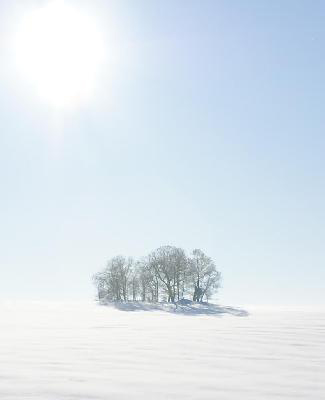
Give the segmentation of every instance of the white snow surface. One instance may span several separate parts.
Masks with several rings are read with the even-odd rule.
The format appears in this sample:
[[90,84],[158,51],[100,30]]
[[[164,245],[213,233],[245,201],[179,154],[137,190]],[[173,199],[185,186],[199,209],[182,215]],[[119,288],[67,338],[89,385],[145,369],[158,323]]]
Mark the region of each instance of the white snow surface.
[[248,315],[240,308],[204,306],[202,310],[190,310],[193,305],[181,305],[175,313],[173,306],[127,305],[120,307],[99,305],[95,303],[59,303],[1,302],[0,307],[0,400],[116,400],[133,399],[240,400],[289,399],[325,400],[325,309],[258,308],[247,307]]

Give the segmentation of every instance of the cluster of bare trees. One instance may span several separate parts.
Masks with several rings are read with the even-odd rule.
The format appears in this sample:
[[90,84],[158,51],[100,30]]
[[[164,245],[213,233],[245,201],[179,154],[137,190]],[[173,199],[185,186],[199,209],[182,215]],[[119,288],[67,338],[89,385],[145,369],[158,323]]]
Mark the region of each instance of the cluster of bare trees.
[[201,302],[205,299],[208,300],[211,295],[216,292],[220,285],[221,274],[217,269],[212,259],[207,256],[199,249],[195,249],[188,258],[183,249],[172,246],[162,246],[151,253],[139,261],[135,261],[131,258],[126,258],[122,256],[117,256],[109,260],[105,269],[93,276],[93,281],[97,288],[98,292],[98,298],[113,301],[148,301],[153,302],[164,301],[173,302],[190,297],[190,299],[197,302]]

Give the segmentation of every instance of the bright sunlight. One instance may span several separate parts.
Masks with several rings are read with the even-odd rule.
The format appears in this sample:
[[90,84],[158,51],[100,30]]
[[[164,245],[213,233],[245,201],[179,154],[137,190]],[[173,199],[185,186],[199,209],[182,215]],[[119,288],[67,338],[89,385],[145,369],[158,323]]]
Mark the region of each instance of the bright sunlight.
[[96,83],[104,57],[104,47],[103,38],[95,20],[79,9],[66,4],[62,1],[53,1],[42,7],[35,9],[22,19],[15,37],[15,54],[18,69],[25,80],[43,101],[47,101],[51,105],[59,108],[74,107],[90,99],[94,91]]

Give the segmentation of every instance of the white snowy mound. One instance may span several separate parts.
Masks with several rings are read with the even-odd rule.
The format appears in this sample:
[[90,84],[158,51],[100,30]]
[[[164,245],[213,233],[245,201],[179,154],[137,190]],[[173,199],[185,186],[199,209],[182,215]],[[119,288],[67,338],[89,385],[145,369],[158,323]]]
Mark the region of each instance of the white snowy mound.
[[161,302],[157,303],[142,302],[138,301],[130,302],[112,302],[103,298],[100,302],[101,305],[111,306],[122,311],[158,311],[191,315],[211,315],[220,316],[224,314],[229,314],[237,316],[247,316],[248,314],[246,310],[238,308],[226,306],[222,306],[210,303],[203,302],[199,303],[184,299],[178,301],[174,303]]

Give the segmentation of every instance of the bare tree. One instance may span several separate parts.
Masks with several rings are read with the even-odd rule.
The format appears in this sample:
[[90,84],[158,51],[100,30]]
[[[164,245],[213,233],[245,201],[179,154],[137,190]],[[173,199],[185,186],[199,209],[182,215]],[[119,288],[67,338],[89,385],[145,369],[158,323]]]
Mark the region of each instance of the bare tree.
[[155,275],[150,265],[147,256],[137,263],[137,273],[138,277],[141,296],[141,301],[148,301],[155,302],[159,301],[159,284],[158,279]]
[[157,280],[161,282],[164,290],[167,294],[168,302],[175,302],[175,298],[180,299],[181,282],[183,275],[183,271],[186,267],[187,263],[184,251],[183,249],[172,246],[162,246],[149,255],[149,266]]
[[130,282],[130,278],[133,266],[133,261],[131,258],[127,259],[122,256],[117,256],[108,261],[106,268],[101,272],[93,276],[93,280],[97,287],[98,291],[99,298],[106,297],[110,300],[117,301],[128,301],[128,291]]
[[94,275],[93,275],[92,279],[94,284],[97,288],[97,292],[98,298],[99,300],[107,296],[108,294],[108,288],[109,288],[107,272],[106,270],[99,272]]
[[221,275],[219,271],[217,271],[214,263],[211,258],[207,257],[200,249],[194,249],[189,260],[189,269],[190,279],[192,284],[193,290],[193,301],[202,302],[204,297],[209,298],[213,291],[216,291],[220,286]]
[[134,268],[133,268],[130,275],[129,286],[129,293],[131,294],[132,300],[133,301],[137,301],[138,299],[140,289],[138,271]]

